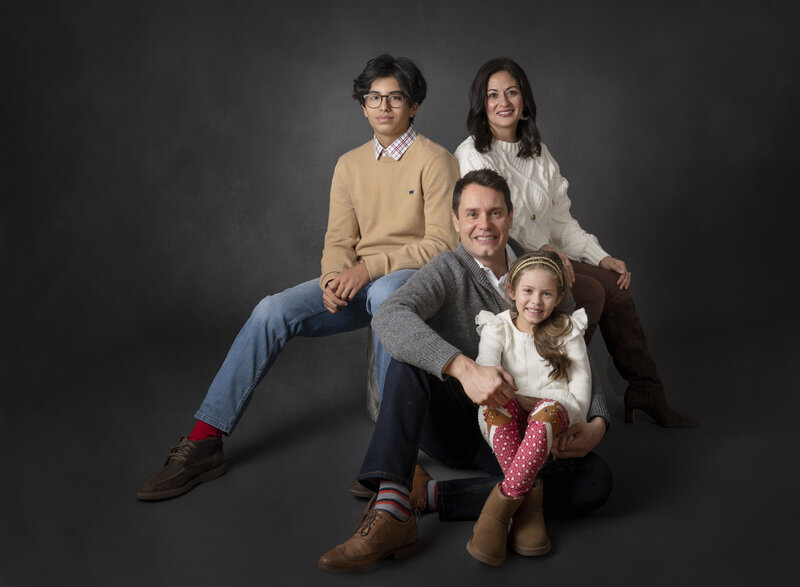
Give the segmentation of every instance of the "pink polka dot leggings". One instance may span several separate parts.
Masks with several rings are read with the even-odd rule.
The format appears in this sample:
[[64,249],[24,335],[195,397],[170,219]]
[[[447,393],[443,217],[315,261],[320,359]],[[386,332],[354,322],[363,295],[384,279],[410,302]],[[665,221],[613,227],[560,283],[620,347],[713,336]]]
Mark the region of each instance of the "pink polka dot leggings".
[[552,446],[553,437],[561,431],[569,427],[569,419],[566,410],[561,404],[552,400],[540,400],[530,413],[526,412],[516,399],[512,399],[503,409],[483,408],[481,411],[487,426],[487,433],[496,456],[505,476],[501,489],[502,493],[508,497],[520,497],[528,492],[545,462]]

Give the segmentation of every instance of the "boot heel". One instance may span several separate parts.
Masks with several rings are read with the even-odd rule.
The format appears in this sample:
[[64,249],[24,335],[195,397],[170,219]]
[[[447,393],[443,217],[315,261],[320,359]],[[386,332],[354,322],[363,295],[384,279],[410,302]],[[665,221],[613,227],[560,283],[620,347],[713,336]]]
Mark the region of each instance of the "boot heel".
[[418,542],[416,541],[406,546],[405,546],[398,550],[392,555],[395,560],[397,560],[408,557],[416,553],[418,546]]
[[670,428],[686,428],[695,426],[696,422],[692,418],[682,415],[671,408],[667,402],[663,389],[658,388],[640,389],[635,389],[629,386],[626,390],[624,398],[625,414],[625,423],[633,423],[633,413],[635,409],[643,411],[655,421],[659,426]]

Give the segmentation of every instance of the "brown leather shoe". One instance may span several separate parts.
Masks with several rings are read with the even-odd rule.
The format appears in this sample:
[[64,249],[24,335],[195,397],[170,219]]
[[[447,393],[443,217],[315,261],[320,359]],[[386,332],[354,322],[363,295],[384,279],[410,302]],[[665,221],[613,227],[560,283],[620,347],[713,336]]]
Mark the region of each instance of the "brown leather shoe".
[[353,537],[320,556],[316,564],[318,568],[330,572],[356,572],[369,569],[385,558],[390,557],[400,559],[414,554],[417,549],[417,526],[415,516],[411,516],[407,522],[400,522],[386,512],[372,509],[376,498],[373,496],[360,520],[358,528]]
[[412,487],[409,496],[410,503],[413,514],[418,517],[426,512],[427,502],[427,484],[432,478],[423,467],[417,464],[412,482]]
[[178,445],[172,447],[164,466],[158,471],[146,479],[137,490],[136,497],[141,500],[154,501],[167,499],[179,496],[187,492],[199,483],[217,478],[225,473],[228,467],[223,454],[222,441],[220,437],[209,438],[197,441],[191,441],[186,437],[182,437]]
[[551,543],[547,534],[543,513],[543,484],[541,479],[537,478],[534,485],[525,496],[522,504],[514,515],[511,527],[511,539],[513,550],[517,553],[524,556],[542,556],[551,550]]
[[369,499],[376,493],[364,485],[356,478],[351,482],[348,490],[352,496],[361,499]]

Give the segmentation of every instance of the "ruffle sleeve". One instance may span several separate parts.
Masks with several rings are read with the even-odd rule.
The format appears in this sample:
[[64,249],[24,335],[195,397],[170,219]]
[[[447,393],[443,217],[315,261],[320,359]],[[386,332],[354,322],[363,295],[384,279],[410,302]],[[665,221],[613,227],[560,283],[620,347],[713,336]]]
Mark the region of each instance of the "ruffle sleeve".
[[572,331],[564,337],[563,342],[565,343],[575,338],[583,335],[588,326],[588,317],[584,308],[581,308],[574,311],[570,318],[572,323]]
[[476,329],[479,334],[483,334],[484,328],[488,329],[486,333],[489,334],[493,332],[499,332],[504,326],[499,314],[498,315],[486,310],[481,310],[475,317]]
[[478,354],[476,361],[479,365],[486,366],[495,365],[501,365],[505,344],[507,340],[504,316],[508,316],[508,311],[495,315],[488,311],[481,311],[475,318],[477,329],[480,335]]

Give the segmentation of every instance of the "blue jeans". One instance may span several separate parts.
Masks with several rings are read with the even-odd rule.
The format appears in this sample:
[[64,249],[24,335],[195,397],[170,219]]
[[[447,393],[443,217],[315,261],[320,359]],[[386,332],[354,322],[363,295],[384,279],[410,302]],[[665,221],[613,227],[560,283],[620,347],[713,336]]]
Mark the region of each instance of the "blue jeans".
[[[236,337],[225,360],[211,384],[206,396],[195,417],[227,433],[231,433],[249,402],[254,388],[266,374],[287,342],[295,336],[317,337],[354,330],[368,326],[374,313],[387,297],[406,282],[415,270],[407,269],[394,272],[373,281],[359,291],[355,298],[336,314],[331,314],[325,309],[318,280],[311,280],[261,300]],[[373,336],[378,386],[382,391],[390,359],[377,338]]]
[[[383,396],[373,435],[358,478],[366,486],[376,490],[381,479],[389,479],[410,489],[419,448],[444,465],[455,468],[481,470],[491,476],[441,481],[437,485],[439,517],[444,520],[476,519],[494,485],[503,479],[502,471],[491,449],[484,439],[476,421],[476,408],[455,378],[440,379],[413,366],[392,360],[387,372]],[[611,473],[604,461],[593,452],[582,458],[548,460],[540,473],[544,483],[544,505],[547,515],[567,516],[578,515],[602,505],[606,502],[612,487]]]

